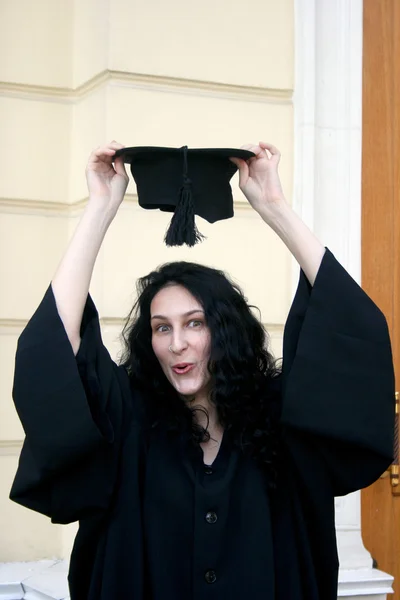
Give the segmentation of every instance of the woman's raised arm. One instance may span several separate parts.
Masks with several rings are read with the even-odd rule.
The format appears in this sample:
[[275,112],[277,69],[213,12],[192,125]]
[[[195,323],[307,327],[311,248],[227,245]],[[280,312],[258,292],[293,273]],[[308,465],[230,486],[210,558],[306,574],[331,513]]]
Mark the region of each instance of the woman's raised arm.
[[125,194],[129,179],[122,158],[117,158],[113,164],[113,157],[117,149],[124,147],[120,144],[114,141],[107,145],[98,148],[91,153],[86,170],[86,176],[89,193],[89,199],[82,217],[52,280],[52,287],[59,315],[61,319],[75,355],[80,347],[80,329],[83,312],[96,259],[108,228],[116,214]]
[[292,209],[284,197],[278,172],[278,167],[280,159],[280,152],[270,144],[260,142],[259,145],[248,144],[242,148],[252,151],[256,156],[248,161],[234,158],[230,159],[239,167],[240,187],[250,204],[263,219],[277,234],[282,240],[295,258],[306,275],[311,285],[313,285],[326,249],[296,213]]

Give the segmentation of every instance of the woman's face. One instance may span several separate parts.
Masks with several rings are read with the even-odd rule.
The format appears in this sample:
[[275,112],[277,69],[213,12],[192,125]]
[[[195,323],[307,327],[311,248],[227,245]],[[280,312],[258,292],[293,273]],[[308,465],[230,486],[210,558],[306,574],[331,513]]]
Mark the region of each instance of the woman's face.
[[154,297],[150,307],[153,350],[169,382],[183,396],[200,396],[207,393],[210,382],[210,374],[207,367],[210,355],[210,347],[211,337],[209,329],[206,324],[203,307],[187,289],[179,285],[170,285],[160,290]]

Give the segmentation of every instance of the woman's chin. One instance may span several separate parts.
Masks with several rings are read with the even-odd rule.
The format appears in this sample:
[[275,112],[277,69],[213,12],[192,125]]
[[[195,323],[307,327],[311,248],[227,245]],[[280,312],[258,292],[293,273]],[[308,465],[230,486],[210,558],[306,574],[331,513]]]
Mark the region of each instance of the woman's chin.
[[176,391],[182,396],[186,398],[191,399],[199,393],[203,389],[204,385],[194,382],[185,381],[179,382],[173,381],[172,384]]
[[200,392],[201,388],[200,386],[184,386],[180,385],[178,386],[174,386],[179,395],[180,395],[184,398],[190,400],[192,399]]

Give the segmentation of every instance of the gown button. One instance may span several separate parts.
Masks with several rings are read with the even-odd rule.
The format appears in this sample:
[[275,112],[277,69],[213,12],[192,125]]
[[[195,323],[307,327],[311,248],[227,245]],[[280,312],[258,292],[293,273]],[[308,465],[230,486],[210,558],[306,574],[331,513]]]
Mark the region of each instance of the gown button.
[[205,474],[207,475],[211,475],[213,472],[213,470],[209,467],[208,466],[205,470]]
[[205,518],[208,523],[213,524],[217,521],[217,515],[215,512],[211,511],[209,513],[208,511],[205,517]]
[[205,579],[207,583],[211,584],[215,582],[217,578],[216,576],[216,572],[213,570],[208,570],[205,574]]

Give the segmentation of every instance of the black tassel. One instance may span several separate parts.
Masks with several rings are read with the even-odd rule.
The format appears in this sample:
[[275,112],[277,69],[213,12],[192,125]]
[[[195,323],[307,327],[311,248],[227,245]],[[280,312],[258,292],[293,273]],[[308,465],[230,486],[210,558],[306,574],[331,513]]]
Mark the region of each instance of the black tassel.
[[180,196],[168,229],[165,236],[164,240],[167,246],[180,246],[185,244],[191,247],[204,239],[204,237],[198,230],[195,223],[195,213],[191,187],[191,179],[185,178],[184,183],[180,191]]

